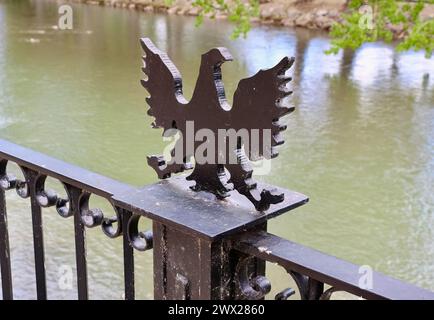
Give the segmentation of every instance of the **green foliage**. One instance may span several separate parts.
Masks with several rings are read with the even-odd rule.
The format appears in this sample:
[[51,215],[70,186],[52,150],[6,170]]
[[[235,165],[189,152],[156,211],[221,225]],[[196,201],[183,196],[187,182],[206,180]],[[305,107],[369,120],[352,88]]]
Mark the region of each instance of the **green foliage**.
[[[397,43],[396,51],[415,50],[424,50],[427,58],[432,56],[434,45],[434,20],[421,21],[420,14],[424,7],[424,3],[434,4],[434,0],[417,0],[413,3],[396,0],[348,0],[348,8],[347,13],[342,14],[342,21],[334,23],[330,31],[331,39],[331,48],[324,53],[335,54],[341,49],[349,48],[355,50],[365,43],[370,42],[383,41],[389,43],[396,39]],[[230,38],[235,39],[241,36],[245,37],[251,28],[251,19],[259,16],[259,0],[233,0],[229,1],[219,0],[193,0],[193,5],[201,9],[196,21],[197,26],[201,25],[205,16],[213,18],[219,13],[227,16],[227,18],[236,25]],[[167,5],[173,4],[175,0],[165,0]]]
[[200,8],[201,10],[196,20],[196,24],[197,26],[201,25],[205,16],[209,16],[211,18],[215,18],[216,14],[219,13],[226,15],[229,21],[233,22],[236,25],[230,38],[235,39],[241,36],[245,37],[251,28],[251,19],[259,16],[259,0],[247,0],[249,1],[237,0],[228,1],[220,0],[194,0],[193,5]]
[[417,50],[424,50],[426,58],[430,58],[434,49],[434,20],[431,19],[424,22],[417,21],[413,27],[410,31],[407,37],[401,42],[396,47],[398,51],[404,51],[412,49]]
[[424,50],[427,58],[431,57],[434,44],[434,22],[432,19],[422,22],[420,19],[420,14],[424,7],[424,2],[434,3],[434,0],[423,1],[419,0],[415,3],[409,3],[399,2],[395,0],[350,0],[348,6],[349,12],[342,16],[342,21],[333,25],[330,34],[332,38],[331,43],[331,48],[325,52],[328,54],[336,54],[340,49],[349,48],[354,50],[360,47],[363,43],[370,42],[383,41],[388,43],[395,39],[392,30],[396,30],[396,35],[398,36],[396,50],[403,51],[412,49],[417,51]]

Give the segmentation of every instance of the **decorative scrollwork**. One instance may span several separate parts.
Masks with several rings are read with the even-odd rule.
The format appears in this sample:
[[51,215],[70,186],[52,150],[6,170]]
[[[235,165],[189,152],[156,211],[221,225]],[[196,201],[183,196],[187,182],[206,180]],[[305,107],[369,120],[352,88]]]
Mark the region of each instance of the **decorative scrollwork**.
[[308,277],[297,272],[292,271],[288,271],[288,273],[293,279],[298,288],[300,295],[300,299],[303,300],[308,300],[308,293],[309,289],[308,286],[308,282],[309,278]]
[[0,159],[0,186],[3,190],[3,180],[4,180],[6,175],[7,175],[6,169],[8,161],[3,159]]
[[57,193],[53,190],[49,189],[51,190],[42,190],[41,192],[37,193],[36,198],[37,201],[40,206],[46,208],[46,207],[50,207],[56,204],[58,200],[58,198]]
[[73,211],[70,203],[72,198],[72,187],[67,184],[63,183],[62,184],[67,195],[67,199],[61,198],[59,197],[56,203],[56,210],[59,215],[64,218],[67,218],[73,215]]
[[[314,279],[300,273],[291,270],[287,270],[288,274],[292,277],[298,288],[300,295],[300,300],[316,300],[320,299],[320,298],[323,293],[324,289],[324,284]],[[295,292],[292,288],[288,288],[276,295],[275,299],[286,299],[295,293]]]
[[104,217],[102,210],[98,208],[94,208],[90,209],[89,206],[89,201],[91,194],[91,193],[84,191],[83,191],[79,199],[79,206],[82,224],[83,223],[86,227],[91,228],[100,225],[101,225],[102,222]]
[[[17,193],[20,197],[25,198],[29,197],[29,192],[26,181],[23,181],[17,178],[12,174],[7,174],[7,168],[8,160],[0,159],[0,188],[6,191],[7,190],[15,189]],[[22,167],[20,168],[26,178],[26,169]]]
[[255,257],[250,256],[246,256],[239,261],[236,268],[236,277],[238,281],[239,288],[244,298],[251,300],[258,300],[264,298],[266,294],[270,292],[271,288],[271,284],[269,280],[265,277],[261,275],[257,276],[253,276],[250,272],[249,266]]
[[330,287],[330,288],[323,292],[320,297],[319,300],[330,300],[331,297],[333,293],[338,292],[336,291],[341,291],[341,290],[335,287]]
[[286,300],[291,296],[295,294],[295,290],[291,288],[288,288],[283,290],[277,294],[276,293],[275,300]]
[[126,226],[128,240],[131,246],[140,251],[145,251],[153,248],[153,235],[151,231],[139,231],[139,223],[140,215],[125,214],[124,209],[116,206],[108,199],[116,214],[111,217],[104,217],[103,211],[98,208],[90,208],[89,202],[92,193],[79,187],[74,186],[60,180],[66,193],[66,197],[59,196],[54,190],[46,189],[46,183],[48,176],[42,173],[23,166],[18,166],[23,173],[24,179],[18,179],[12,174],[7,173],[8,160],[4,159],[0,159],[0,189],[5,190],[15,189],[18,195],[23,198],[33,197],[37,204],[42,208],[55,207],[58,214],[64,218],[79,215],[81,223],[86,227],[91,228],[100,225],[104,234],[111,238],[115,238],[123,234],[123,230]]
[[41,207],[45,208],[53,206],[56,206],[56,209],[64,205],[68,200],[62,198],[58,196],[58,195],[55,191],[50,189],[46,190],[45,188],[45,184],[47,176],[40,174],[36,177],[35,187],[36,201]]
[[138,226],[141,215],[137,214],[133,214],[128,222],[128,238],[132,247],[140,251],[145,251],[153,248],[153,235],[151,231],[142,232],[138,230]]
[[111,238],[115,238],[121,235],[122,235],[122,226],[124,222],[122,218],[122,209],[115,206],[113,206],[116,215],[112,217],[107,218],[103,218],[103,220],[101,226],[103,231],[107,236]]
[[56,204],[56,210],[60,216],[64,217],[65,218],[72,216],[73,214],[72,210],[70,210],[69,204],[69,200],[67,199],[59,199]]
[[8,161],[6,160],[1,159],[0,162],[0,188],[6,191],[7,190],[14,189],[16,186],[17,180],[15,176],[7,173],[7,169],[6,171]]
[[0,181],[0,188],[6,191],[7,190],[13,189],[16,187],[17,181],[16,177],[13,175],[5,173],[5,174],[1,176]]
[[115,206],[110,202],[115,212],[115,216],[106,218],[102,210],[98,208],[89,209],[89,201],[92,194],[88,192],[65,183],[63,184],[67,194],[67,199],[58,198],[56,205],[57,212],[64,218],[74,215],[74,211],[73,207],[78,207],[82,223],[87,227],[91,228],[100,225],[104,233],[111,238],[115,238],[122,235],[122,209]]
[[16,192],[21,198],[25,199],[29,197],[30,196],[30,192],[27,181],[17,180],[16,187],[15,186]]

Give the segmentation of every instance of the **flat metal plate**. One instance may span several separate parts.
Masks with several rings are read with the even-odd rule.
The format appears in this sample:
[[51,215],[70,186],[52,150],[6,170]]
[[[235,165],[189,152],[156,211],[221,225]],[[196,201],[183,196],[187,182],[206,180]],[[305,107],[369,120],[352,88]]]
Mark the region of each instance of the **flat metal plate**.
[[[235,233],[239,231],[262,223],[269,219],[289,211],[308,202],[308,197],[300,193],[279,188],[276,190],[285,194],[285,198],[283,202],[272,206],[267,211],[258,212],[249,200],[235,191],[231,192],[231,196],[222,200],[216,199],[215,195],[205,192],[194,192],[189,187],[195,182],[186,181],[184,176],[178,176],[121,194],[117,194],[114,198],[115,204],[128,210],[138,213],[167,225],[175,227],[188,233],[192,233],[202,238],[214,240],[226,235]],[[259,188],[276,188],[269,185],[257,183]]]

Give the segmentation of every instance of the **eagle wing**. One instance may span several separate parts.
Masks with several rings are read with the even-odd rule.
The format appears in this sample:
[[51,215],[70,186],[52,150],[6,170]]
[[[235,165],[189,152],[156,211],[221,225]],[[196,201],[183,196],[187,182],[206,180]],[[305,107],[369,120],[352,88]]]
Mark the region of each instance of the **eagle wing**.
[[[182,88],[182,79],[179,71],[170,59],[167,54],[156,47],[149,38],[141,38],[141,44],[146,56],[143,57],[144,63],[142,70],[148,78],[140,81],[143,87],[148,91],[149,95],[146,99],[149,106],[148,115],[152,116],[156,120],[151,124],[155,128],[163,128],[163,134],[170,129],[178,129],[178,125],[183,125],[185,122],[185,108],[188,103],[183,95]],[[153,168],[161,179],[170,177],[172,173],[181,172],[191,168],[191,164],[186,161],[180,163],[173,160],[175,155],[174,150],[172,150],[172,159],[168,164],[162,155],[152,155],[147,157],[148,164]]]
[[[295,58],[284,57],[278,64],[271,68],[266,70],[261,70],[250,78],[243,79],[239,82],[237,90],[235,92],[233,106],[230,112],[233,126],[238,130],[246,127],[249,131],[250,140],[248,147],[244,142],[245,152],[249,159],[253,161],[264,158],[268,159],[276,157],[278,154],[275,147],[284,142],[280,132],[287,128],[278,121],[281,117],[293,111],[293,107],[283,106],[282,101],[284,98],[292,93],[285,85],[292,79],[285,76],[285,72],[293,65]],[[264,143],[264,136],[266,141],[269,135],[272,143]],[[256,132],[250,129],[258,129]]]
[[179,71],[170,59],[167,54],[156,47],[149,38],[141,38],[141,44],[145,54],[143,57],[144,63],[142,70],[148,78],[141,80],[142,86],[148,91],[149,95],[146,99],[149,106],[148,114],[156,119],[152,125],[156,128],[162,128],[165,130],[172,128],[176,128],[176,123],[182,123],[184,119],[184,114],[182,109],[188,103],[183,95],[182,88],[182,79]]

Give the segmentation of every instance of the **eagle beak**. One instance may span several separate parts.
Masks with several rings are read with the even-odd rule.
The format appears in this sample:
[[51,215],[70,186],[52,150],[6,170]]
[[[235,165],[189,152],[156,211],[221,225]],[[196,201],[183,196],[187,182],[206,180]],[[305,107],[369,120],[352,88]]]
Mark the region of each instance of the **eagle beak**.
[[215,48],[220,52],[222,60],[221,61],[222,63],[228,61],[233,61],[233,58],[228,49],[224,47],[217,47],[219,48]]
[[202,63],[213,66],[219,66],[225,62],[228,61],[232,61],[233,59],[228,49],[223,47],[219,47],[213,49],[202,55]]

